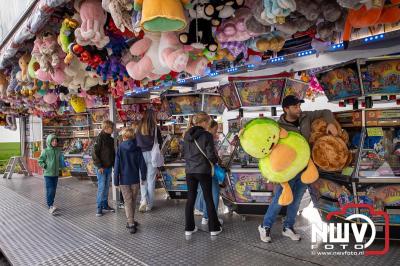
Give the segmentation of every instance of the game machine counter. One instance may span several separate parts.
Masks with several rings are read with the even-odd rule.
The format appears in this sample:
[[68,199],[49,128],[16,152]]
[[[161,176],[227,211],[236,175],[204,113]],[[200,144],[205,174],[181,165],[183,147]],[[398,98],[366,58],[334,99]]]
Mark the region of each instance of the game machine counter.
[[[328,172],[320,171],[320,179],[310,186],[314,204],[325,221],[328,212],[337,211],[347,203],[359,203],[371,205],[376,210],[389,213],[390,236],[394,239],[399,239],[400,233],[400,108],[388,108],[386,109],[368,109],[336,113],[335,116],[344,129],[350,134],[350,149],[354,155],[352,164],[341,172]],[[383,237],[384,225],[382,217],[369,215],[368,209],[357,209],[349,209],[345,215],[335,216],[335,220],[343,220],[351,214],[359,213],[368,215],[377,224],[377,235]],[[348,122],[351,116],[352,122]]]

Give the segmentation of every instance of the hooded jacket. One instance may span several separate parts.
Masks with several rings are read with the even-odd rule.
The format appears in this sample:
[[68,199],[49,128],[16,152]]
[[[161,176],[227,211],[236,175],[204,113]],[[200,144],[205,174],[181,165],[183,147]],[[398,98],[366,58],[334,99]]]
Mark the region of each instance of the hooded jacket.
[[299,120],[299,127],[295,127],[292,123],[287,122],[285,119],[285,114],[282,114],[278,122],[281,127],[288,131],[294,131],[299,133],[303,135],[307,140],[308,141],[310,137],[311,133],[311,125],[313,121],[319,118],[323,118],[327,123],[334,123],[335,119],[332,112],[329,110],[318,110],[314,111],[305,111],[301,113]]
[[60,167],[61,168],[65,168],[64,157],[61,151],[58,147],[52,147],[51,143],[53,139],[56,139],[56,136],[53,134],[49,134],[46,140],[46,143],[47,147],[43,150],[40,157],[39,158],[38,162],[40,166],[44,169],[44,176],[59,176]]
[[142,154],[141,149],[137,145],[136,140],[128,140],[122,142],[119,146],[117,150],[115,163],[114,168],[114,186],[138,184],[140,180],[139,177],[139,172],[140,172],[142,180],[146,180],[147,171],[147,167]]
[[98,168],[109,168],[113,166],[114,165],[115,157],[114,139],[110,135],[103,131],[101,131],[101,133],[96,137],[93,151],[92,156],[93,161],[94,165]]
[[[211,175],[211,166],[208,160],[210,160],[214,164],[218,162],[218,158],[215,152],[214,142],[212,134],[207,131],[203,128],[198,126],[196,126],[189,129],[186,133],[184,139],[184,156],[186,164],[185,169],[187,174],[204,174]],[[203,155],[195,144],[194,140],[196,140],[198,144],[205,154],[207,155],[208,159]]]

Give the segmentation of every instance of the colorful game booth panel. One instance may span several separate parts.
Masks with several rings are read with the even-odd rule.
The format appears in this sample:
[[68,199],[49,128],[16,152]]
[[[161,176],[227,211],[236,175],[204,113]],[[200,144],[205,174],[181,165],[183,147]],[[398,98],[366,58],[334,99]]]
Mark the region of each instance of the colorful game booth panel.
[[65,162],[68,169],[69,167],[69,169],[71,173],[80,174],[82,175],[87,173],[86,167],[87,161],[86,159],[81,156],[76,156],[78,157],[69,157],[65,158]]
[[164,170],[161,172],[164,183],[165,188],[169,195],[171,199],[187,199],[187,193],[188,189],[186,180],[185,165],[184,163],[172,163],[164,165]]
[[[326,215],[331,212],[338,211],[346,204],[350,203],[354,203],[354,199],[352,187],[351,183],[343,181],[344,182],[330,180],[326,177],[322,176],[315,182],[309,186],[310,190],[311,197],[315,207],[319,210],[322,218],[326,220]],[[356,213],[356,209],[352,209],[348,208],[345,216],[337,217],[343,219],[344,219],[348,216]]]
[[362,81],[363,88],[365,96],[396,94],[400,94],[400,59],[398,56],[397,59],[387,60],[367,60],[364,64],[360,64],[360,70]]
[[222,115],[225,109],[225,105],[220,95],[216,95],[206,94],[202,97],[204,97],[203,106],[203,111],[211,115]]
[[274,184],[268,183],[267,179],[263,177],[258,169],[243,169],[235,166],[231,168],[231,172],[225,180],[225,186],[221,189],[221,193],[224,203],[231,212],[234,211],[241,215],[264,215],[268,207],[272,200],[274,188]]
[[[357,189],[357,194],[358,202],[361,203],[371,205],[374,209],[374,210],[387,212],[389,215],[389,219],[390,225],[400,226],[400,183],[398,184],[358,184]],[[380,224],[384,223],[382,216],[371,216],[369,212],[365,209],[360,209],[360,213],[362,213],[370,217],[375,223]]]
[[222,99],[228,111],[239,109],[241,106],[240,100],[236,90],[233,82],[230,82],[226,84],[218,87],[218,91],[221,96]]
[[262,106],[276,106],[280,105],[283,91],[285,84],[285,79],[281,78],[279,79],[250,80],[248,81],[235,81],[234,83],[240,98],[243,107]]
[[189,95],[167,95],[166,97],[167,99],[169,104],[169,108],[171,115],[189,115],[197,113],[202,110],[202,95],[200,94],[193,94]]
[[309,87],[309,85],[308,83],[297,80],[287,78],[285,83],[285,87],[283,93],[282,100],[287,96],[292,95],[296,96],[299,99],[304,99],[306,96],[307,91]]
[[361,83],[360,79],[359,66],[357,61],[353,61],[353,62],[340,65],[334,67],[316,74],[316,76],[320,84],[324,90],[326,96],[330,102],[333,102],[352,98],[356,98],[362,96]]

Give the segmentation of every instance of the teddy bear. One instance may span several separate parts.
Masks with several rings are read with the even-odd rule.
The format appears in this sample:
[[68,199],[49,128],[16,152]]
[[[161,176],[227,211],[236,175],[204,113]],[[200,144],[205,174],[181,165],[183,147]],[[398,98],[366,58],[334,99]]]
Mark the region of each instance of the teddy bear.
[[277,30],[284,33],[289,36],[293,35],[297,32],[302,32],[308,30],[314,23],[314,22],[307,20],[306,17],[297,12],[294,12],[285,18],[285,23],[281,24],[276,24],[275,26],[276,30]]
[[76,56],[74,56],[70,64],[65,68],[66,80],[62,85],[68,88],[71,94],[77,94],[79,89],[86,91],[95,85],[99,84],[99,79],[96,73],[92,71],[87,71],[84,63],[80,62]]
[[101,0],[75,0],[74,5],[75,9],[79,12],[82,22],[80,26],[75,31],[76,42],[83,46],[90,45],[94,45],[100,49],[107,45],[109,41],[109,37],[105,35],[104,30],[104,26],[106,22],[107,18],[106,12],[103,10]]
[[250,17],[246,20],[246,28],[250,31],[256,33],[260,33],[260,34],[268,32],[271,30],[271,24],[266,20],[261,17],[262,13],[263,13],[264,7],[263,2],[258,0],[247,0],[246,2],[246,6],[250,8],[251,8],[252,12]]
[[0,99],[5,99],[7,96],[8,78],[8,77],[5,73],[5,71],[0,71]]
[[64,70],[65,66],[63,60],[65,57],[65,53],[61,49],[57,42],[57,38],[52,34],[44,33],[43,35],[37,36],[34,42],[34,46],[32,52],[32,57],[34,57],[39,64],[40,68],[35,72],[36,77],[40,80],[45,81],[52,81],[58,84],[62,84],[65,78]]
[[180,34],[179,37],[180,42],[185,45],[190,45],[194,48],[199,49],[206,49],[211,52],[215,52],[217,50],[218,46],[213,36],[212,27],[220,25],[220,20],[213,17],[215,16],[216,10],[213,5],[206,3],[209,2],[204,0],[194,4],[192,8],[189,9],[189,16],[191,20],[189,27],[189,31]]
[[102,5],[103,9],[110,13],[113,20],[117,28],[123,32],[127,29],[131,32],[135,32],[134,31],[133,25],[131,19],[131,14],[130,14],[133,8],[133,0],[102,0]]
[[260,34],[249,31],[246,27],[246,20],[250,17],[252,13],[250,9],[246,7],[243,7],[236,11],[235,17],[223,21],[217,29],[216,33],[216,37],[219,43],[230,42],[240,42],[245,41]]
[[338,136],[327,135],[326,130],[327,126],[327,122],[322,119],[316,119],[312,124],[311,129],[311,133],[309,141],[310,145],[312,145],[312,157],[316,165],[320,167],[323,171],[340,171],[346,166],[351,163],[352,157],[351,153],[348,149],[347,145],[349,141],[349,137],[346,131],[342,129],[339,123],[335,121],[335,125],[338,130]]
[[151,80],[157,79],[171,71],[178,72],[185,71],[193,75],[203,75],[207,66],[208,62],[206,58],[202,57],[195,59],[190,58],[188,53],[183,48],[174,32],[152,33],[147,31],[144,38],[134,43],[130,49],[131,54],[135,56],[141,56],[141,58],[138,62],[132,61],[128,63],[126,67],[129,75],[136,80],[142,80],[147,77]]
[[275,31],[268,34],[263,35],[252,39],[247,42],[247,46],[254,51],[259,52],[265,52],[269,50],[269,51],[278,52],[282,49],[285,43],[285,39],[282,33],[278,31]]
[[264,9],[261,14],[261,18],[265,20],[270,24],[281,24],[285,22],[285,17],[287,17],[290,13],[295,11],[296,9],[296,1],[294,0],[264,0]]
[[182,30],[186,27],[187,23],[184,12],[184,8],[188,9],[190,6],[190,0],[134,0],[134,11],[141,11],[141,19],[140,24],[143,30],[153,32],[161,32],[178,31]]

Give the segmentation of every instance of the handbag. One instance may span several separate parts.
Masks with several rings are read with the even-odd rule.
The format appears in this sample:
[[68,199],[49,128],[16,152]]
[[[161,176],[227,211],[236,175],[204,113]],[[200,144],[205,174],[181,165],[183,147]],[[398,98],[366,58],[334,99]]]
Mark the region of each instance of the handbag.
[[211,168],[211,176],[217,180],[219,184],[222,184],[224,181],[225,180],[226,170],[217,164],[214,165],[208,158],[204,151],[202,150],[196,140],[194,140],[194,141],[196,145],[199,150],[207,160],[210,164]]
[[151,160],[152,166],[156,168],[160,167],[164,165],[164,158],[160,150],[157,138],[157,125],[155,128],[154,142],[153,147],[151,151]]

